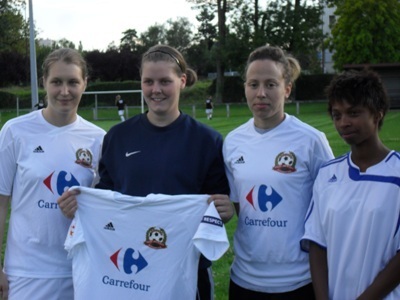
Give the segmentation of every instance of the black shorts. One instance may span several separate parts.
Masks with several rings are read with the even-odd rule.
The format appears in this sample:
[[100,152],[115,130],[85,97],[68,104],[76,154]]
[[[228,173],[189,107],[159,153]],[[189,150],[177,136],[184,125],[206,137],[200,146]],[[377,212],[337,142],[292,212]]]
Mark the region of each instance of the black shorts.
[[229,300],[249,300],[247,299],[256,300],[314,300],[315,296],[313,287],[311,283],[293,291],[281,293],[266,293],[258,292],[250,290],[243,288],[236,284],[230,279],[229,294]]
[[205,258],[206,257],[201,256],[199,263],[198,273],[198,277],[197,290],[196,300],[213,300],[214,298],[214,283],[212,275],[211,264],[212,263]]

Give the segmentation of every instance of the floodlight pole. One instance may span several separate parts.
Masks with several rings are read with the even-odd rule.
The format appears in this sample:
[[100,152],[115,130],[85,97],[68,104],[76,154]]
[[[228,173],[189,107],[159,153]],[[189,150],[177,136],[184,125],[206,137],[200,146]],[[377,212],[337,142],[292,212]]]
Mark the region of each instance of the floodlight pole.
[[32,0],[29,0],[29,10],[30,44],[30,66],[31,88],[31,92],[32,110],[38,102],[38,88],[37,73],[36,54],[35,41],[34,22],[33,13]]

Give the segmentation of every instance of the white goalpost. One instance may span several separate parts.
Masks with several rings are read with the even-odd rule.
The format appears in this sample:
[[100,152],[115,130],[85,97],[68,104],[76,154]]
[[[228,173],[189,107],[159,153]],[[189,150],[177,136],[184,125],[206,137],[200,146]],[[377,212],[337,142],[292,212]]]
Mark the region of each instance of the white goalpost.
[[[99,107],[102,107],[101,106],[98,105],[98,95],[103,94],[115,94],[113,95],[121,94],[136,93],[140,94],[140,106],[142,114],[144,111],[144,100],[142,90],[115,90],[113,91],[93,91],[85,92],[82,94],[89,95],[94,95],[95,99],[94,98],[93,118],[94,120],[98,120],[98,115]],[[129,117],[128,114],[128,106],[127,104],[125,108],[127,117]],[[107,107],[103,107],[104,108],[112,108],[108,106]]]

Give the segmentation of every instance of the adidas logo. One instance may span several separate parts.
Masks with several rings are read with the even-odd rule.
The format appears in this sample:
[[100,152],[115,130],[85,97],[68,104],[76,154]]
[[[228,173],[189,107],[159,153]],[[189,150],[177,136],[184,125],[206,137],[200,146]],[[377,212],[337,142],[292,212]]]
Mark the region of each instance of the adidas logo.
[[336,182],[337,181],[337,177],[334,175],[327,181],[330,182]]
[[104,229],[108,230],[115,231],[115,229],[112,223],[112,222],[109,223],[104,226]]
[[237,164],[244,164],[245,162],[243,156],[242,156],[233,163]]
[[44,153],[44,151],[41,146],[37,146],[39,147],[35,148],[33,152],[36,153]]

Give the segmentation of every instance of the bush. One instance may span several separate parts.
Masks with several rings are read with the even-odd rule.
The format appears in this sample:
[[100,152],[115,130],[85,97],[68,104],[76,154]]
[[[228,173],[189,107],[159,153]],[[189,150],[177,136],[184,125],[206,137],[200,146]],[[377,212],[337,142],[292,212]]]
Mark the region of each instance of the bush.
[[316,75],[301,75],[296,82],[295,86],[295,90],[293,94],[295,94],[295,100],[322,100],[326,99],[324,90],[328,86],[334,75],[332,74],[320,74]]
[[191,87],[187,87],[181,92],[180,103],[183,104],[199,104],[203,105],[203,104],[208,96],[210,95],[209,91],[209,87],[212,81],[208,80],[203,80],[202,81],[198,81],[195,85]]
[[[4,91],[0,91],[0,109],[15,109],[17,105],[17,97],[19,101],[19,108],[22,109],[31,108],[32,104],[31,90],[22,89],[20,90],[13,90],[12,92]],[[39,91],[38,94],[39,99],[44,99],[45,93],[44,91]]]
[[[241,102],[245,101],[245,96],[244,92],[243,79],[239,77],[224,77],[223,101],[223,103],[234,103]],[[217,79],[213,80],[212,84],[209,88],[209,92],[212,96],[216,94],[216,80]]]

